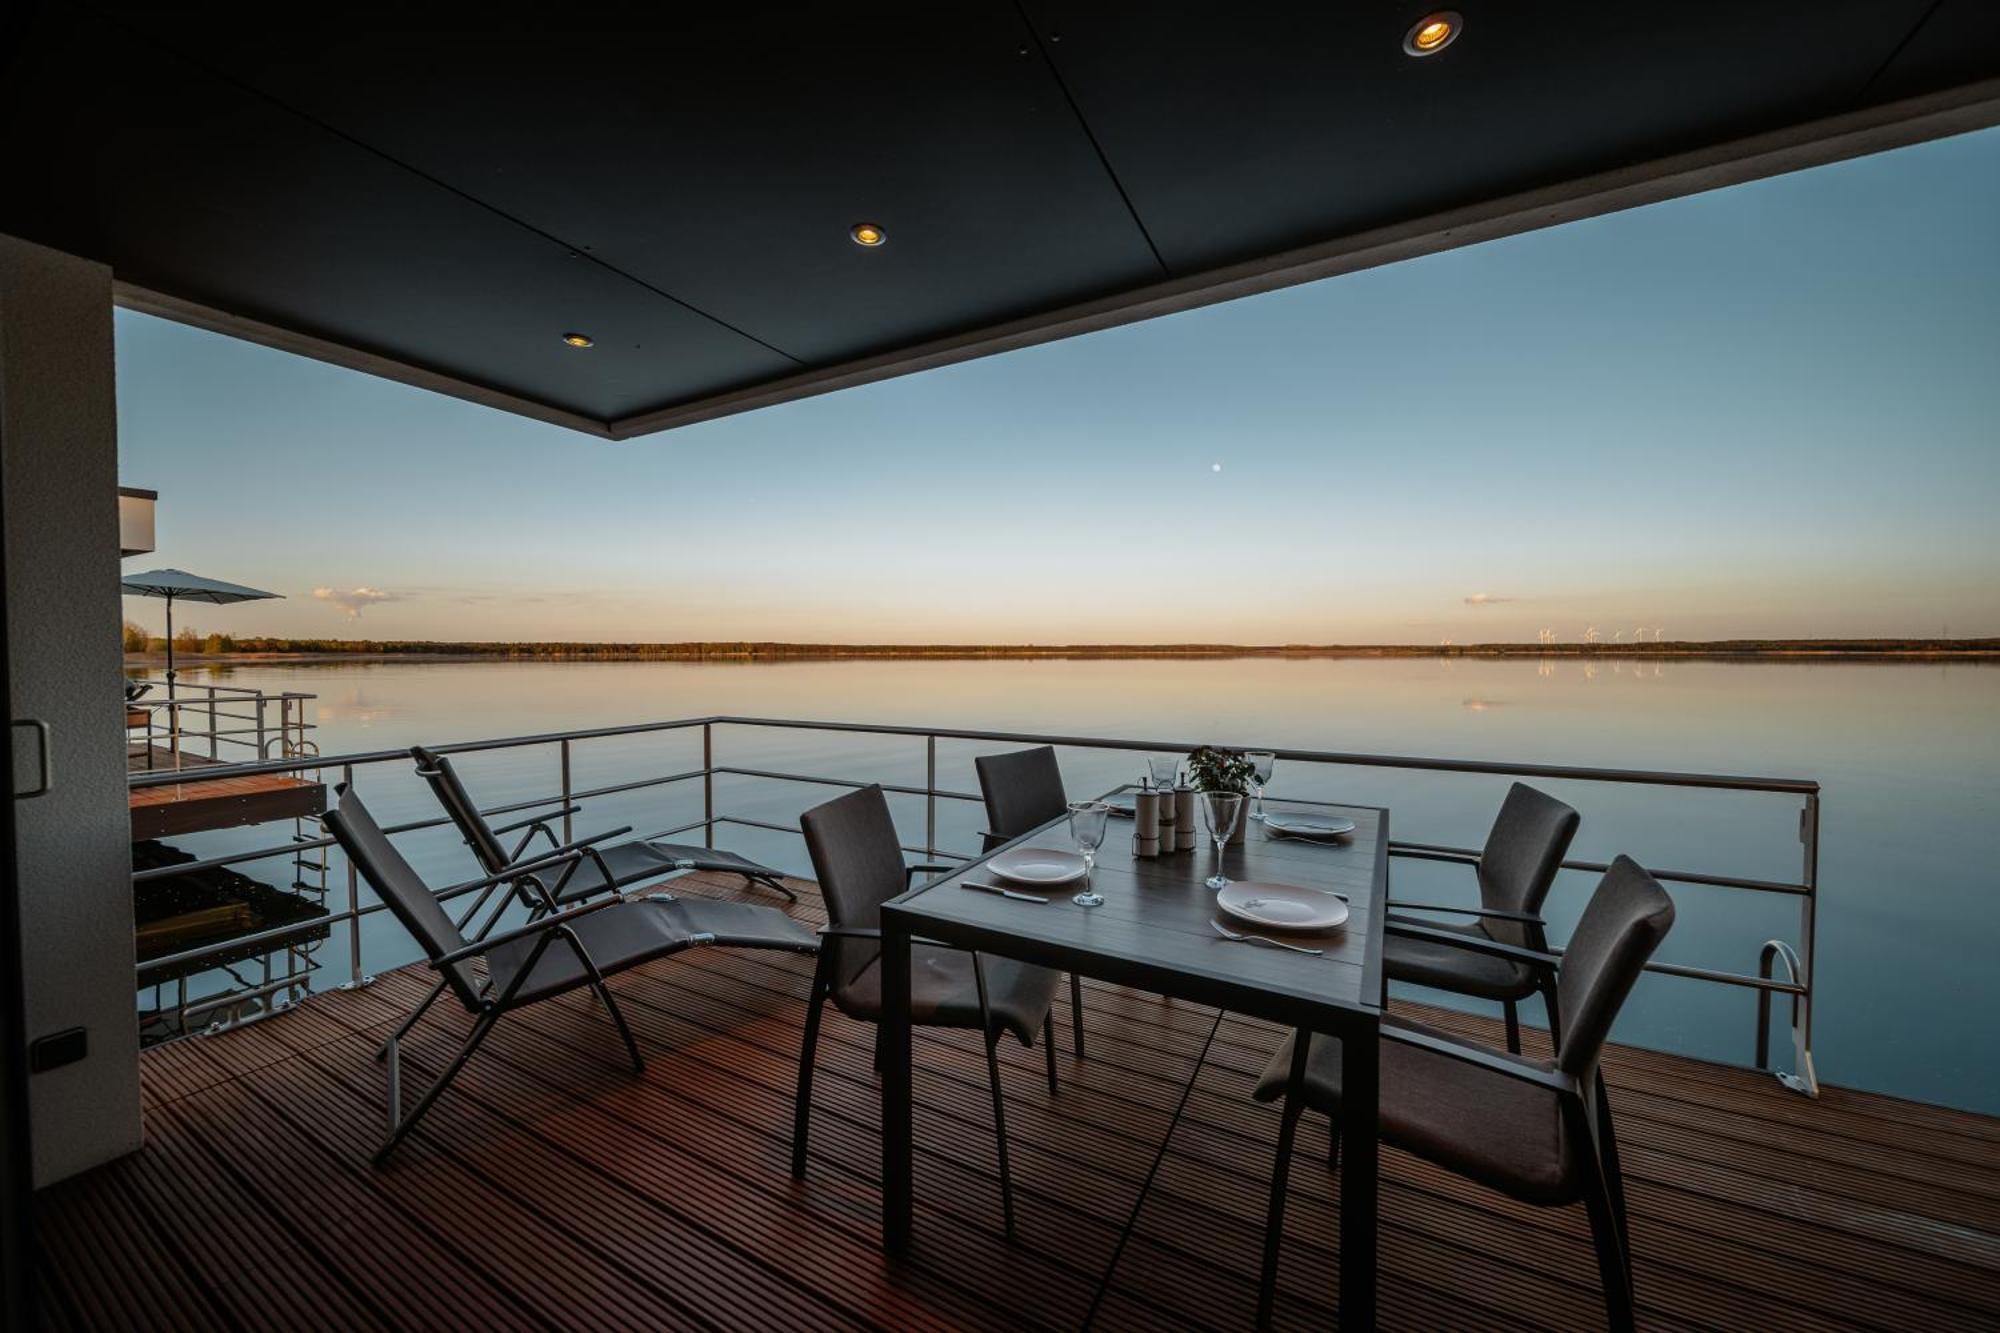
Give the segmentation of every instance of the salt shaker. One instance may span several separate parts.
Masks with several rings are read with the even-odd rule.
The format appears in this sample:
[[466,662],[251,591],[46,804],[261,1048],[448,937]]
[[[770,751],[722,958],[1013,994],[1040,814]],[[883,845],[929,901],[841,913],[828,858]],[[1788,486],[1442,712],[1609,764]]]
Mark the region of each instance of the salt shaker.
[[1162,800],[1159,793],[1148,789],[1134,793],[1135,832],[1133,854],[1140,859],[1153,859],[1161,853],[1160,818]]

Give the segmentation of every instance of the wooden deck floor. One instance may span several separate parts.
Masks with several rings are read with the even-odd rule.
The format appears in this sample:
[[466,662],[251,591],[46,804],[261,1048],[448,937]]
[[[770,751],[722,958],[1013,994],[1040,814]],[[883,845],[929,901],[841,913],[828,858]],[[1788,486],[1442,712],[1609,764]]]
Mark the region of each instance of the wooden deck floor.
[[[786,1146],[808,960],[711,950],[670,959],[613,983],[651,1061],[643,1080],[620,1069],[615,1035],[588,1003],[573,997],[515,1015],[386,1170],[367,1164],[380,1125],[383,1076],[369,1049],[424,988],[424,974],[404,971],[237,1032],[173,1043],[144,1056],[148,1144],[138,1155],[43,1193],[41,1290],[51,1327],[969,1327],[1105,1327],[1244,1327],[1249,1321],[1277,1112],[1247,1094],[1276,1037],[1265,1025],[1106,986],[1087,985],[1088,1060],[1071,1059],[1064,1024],[1060,1096],[1046,1094],[1039,1053],[1002,1046],[1022,1240],[1004,1244],[982,1058],[966,1034],[919,1035],[916,1244],[909,1261],[890,1265],[877,1250],[877,1101],[868,1030],[830,1012],[821,1045],[811,1169],[804,1185],[789,1179]],[[1813,1104],[1747,1072],[1621,1048],[1607,1064],[1626,1165],[1644,1325],[1752,1328],[2000,1326],[2000,1120],[1834,1090]],[[1582,1211],[1522,1208],[1404,1155],[1386,1152],[1381,1203],[1385,1327],[1594,1327],[1603,1317]],[[1280,1322],[1326,1326],[1338,1267],[1337,1178],[1322,1167],[1326,1124],[1312,1117],[1302,1130],[1287,1233]],[[464,1016],[450,1013],[406,1054],[413,1082],[455,1044]],[[1488,1035],[1498,1024],[1431,1012],[1448,1027]],[[1137,1205],[1132,1239],[1110,1262]]]

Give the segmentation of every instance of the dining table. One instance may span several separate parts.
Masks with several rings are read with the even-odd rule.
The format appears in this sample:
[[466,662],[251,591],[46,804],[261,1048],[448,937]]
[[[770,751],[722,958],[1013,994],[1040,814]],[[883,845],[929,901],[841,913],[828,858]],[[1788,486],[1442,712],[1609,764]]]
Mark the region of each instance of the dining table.
[[[1389,811],[1381,807],[1270,800],[1266,811],[1352,819],[1354,831],[1334,840],[1281,837],[1265,824],[1252,822],[1242,844],[1224,848],[1219,869],[1229,879],[1296,886],[1338,894],[1349,905],[1345,925],[1319,934],[1262,929],[1222,915],[1207,879],[1216,869],[1216,853],[1205,832],[1196,849],[1140,858],[1127,821],[1114,820],[1090,877],[1103,905],[1087,909],[1071,901],[1077,885],[1038,887],[997,879],[988,863],[1012,849],[1071,849],[1067,818],[1055,819],[884,904],[880,920],[884,993],[882,1237],[890,1254],[906,1252],[912,1236],[913,1184],[910,947],[914,939],[1002,956],[1338,1038],[1341,1044],[1339,1323],[1348,1330],[1373,1327],[1376,1303],[1378,1036],[1383,1005],[1382,938],[1388,867]],[[1321,951],[1314,954],[1226,938],[1216,926]],[[1307,1041],[1299,1040],[1291,1073],[1295,1092],[1303,1078]],[[970,889],[970,884],[1000,885],[1043,902]]]

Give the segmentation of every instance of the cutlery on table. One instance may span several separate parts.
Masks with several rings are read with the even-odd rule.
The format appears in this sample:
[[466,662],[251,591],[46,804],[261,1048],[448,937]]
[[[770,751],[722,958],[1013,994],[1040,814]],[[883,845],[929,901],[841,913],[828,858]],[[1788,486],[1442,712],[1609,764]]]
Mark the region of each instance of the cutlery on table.
[[1045,897],[1028,894],[1009,889],[999,885],[961,880],[960,888],[986,891],[1013,900],[1045,905],[1049,900]]
[[1249,943],[1266,947],[1282,949],[1313,956],[1322,956],[1325,950],[1287,943],[1259,935],[1235,932],[1216,922],[1211,920],[1211,924],[1219,936],[1229,941]]

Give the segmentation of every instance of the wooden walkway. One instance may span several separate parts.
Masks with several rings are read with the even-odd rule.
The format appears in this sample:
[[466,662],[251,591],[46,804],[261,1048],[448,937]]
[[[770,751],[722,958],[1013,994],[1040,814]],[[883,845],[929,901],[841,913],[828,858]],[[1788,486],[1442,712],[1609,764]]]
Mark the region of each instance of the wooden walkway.
[[[615,1034],[588,1002],[572,996],[513,1016],[386,1170],[367,1162],[381,1127],[383,1074],[370,1049],[425,987],[425,973],[405,970],[233,1033],[172,1043],[143,1056],[149,1142],[140,1154],[43,1193],[41,1292],[50,1326],[113,1329],[367,1327],[1080,1328],[1209,1327],[1248,1325],[1277,1113],[1247,1095],[1276,1035],[1264,1025],[1101,985],[1086,984],[1087,1061],[1074,1061],[1060,1004],[1062,1093],[1047,1095],[1039,1052],[1002,1044],[1021,1241],[1004,1244],[982,1059],[968,1034],[919,1034],[916,1242],[910,1260],[890,1265],[877,1250],[877,1095],[868,1030],[831,1012],[821,1039],[810,1175],[799,1185],[787,1173],[791,1102],[809,960],[700,949],[613,982],[651,1062],[642,1080],[622,1068]],[[1748,1072],[1622,1048],[1607,1062],[1630,1193],[1642,1323],[1659,1328],[2000,1327],[2000,1120],[1836,1090],[1814,1104]],[[1417,1329],[1598,1326],[1603,1312],[1582,1211],[1522,1208],[1409,1157],[1385,1151],[1381,1205],[1384,1326]],[[1327,1326],[1338,1261],[1337,1177],[1324,1170],[1326,1122],[1310,1117],[1299,1138],[1278,1319],[1287,1326]],[[442,1007],[404,1057],[412,1084],[453,1048],[466,1020]],[[1495,1035],[1498,1023],[1429,1011],[1424,1016],[1469,1034]]]
[[[166,838],[203,831],[321,814],[327,805],[325,784],[275,773],[217,778],[200,778],[199,769],[216,766],[216,761],[181,754],[183,770],[195,773],[188,781],[131,789],[128,796],[134,841]],[[172,755],[155,748],[155,755],[165,755],[158,771],[172,771]],[[131,761],[132,772],[146,772],[142,758]]]

